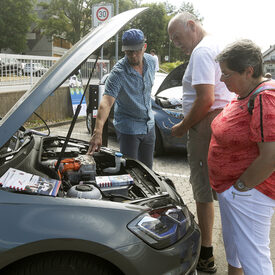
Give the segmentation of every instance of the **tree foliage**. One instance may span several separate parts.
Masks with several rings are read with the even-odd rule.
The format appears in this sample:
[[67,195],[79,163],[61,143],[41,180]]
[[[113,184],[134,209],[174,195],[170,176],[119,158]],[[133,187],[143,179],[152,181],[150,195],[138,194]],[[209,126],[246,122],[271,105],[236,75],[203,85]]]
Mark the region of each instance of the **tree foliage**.
[[192,14],[201,22],[202,22],[204,18],[200,16],[200,15],[199,11],[195,10],[193,4],[189,2],[182,2],[181,6],[180,7],[180,8],[177,13],[179,12],[183,12],[186,11]]
[[[41,17],[37,29],[38,34],[41,30],[44,35],[51,39],[55,36],[63,38],[74,44],[89,32],[92,26],[92,7],[94,4],[105,3],[101,0],[52,0],[38,4],[44,9],[40,12]],[[130,22],[119,34],[119,55],[123,55],[120,50],[121,48],[121,36],[124,30],[131,28],[138,28],[142,29],[147,39],[148,51],[153,48],[156,49],[158,55],[163,62],[165,56],[169,56],[169,61],[173,62],[177,60],[185,61],[188,58],[180,50],[175,48],[169,40],[167,32],[167,26],[170,19],[179,12],[187,11],[195,15],[201,21],[203,21],[198,11],[196,11],[191,3],[183,1],[178,10],[166,0],[164,3],[152,4],[144,4],[141,6],[146,6],[150,8]],[[26,44],[26,34],[35,21],[33,4],[35,0],[1,0],[0,19],[0,49],[9,48],[18,53],[23,51]],[[140,0],[119,0],[119,13],[134,8],[140,7]],[[115,52],[115,44],[113,38],[109,44],[104,46],[104,57],[111,58]],[[116,0],[109,0],[108,3],[114,4],[114,16],[116,13]]]
[[[168,61],[174,62],[178,60],[180,60],[184,62],[188,60],[189,60],[189,56],[185,55],[180,49],[174,47],[173,42],[172,44],[169,40],[168,34],[167,36],[167,40],[166,47],[169,48],[169,52],[170,60]],[[183,1],[180,7],[180,9],[176,10],[173,11],[168,17],[168,22],[169,22],[171,18],[177,14],[185,11],[195,15],[196,18],[201,22],[203,21],[203,17],[201,17],[199,12],[198,11],[194,9],[194,7],[192,3]]]
[[91,26],[91,13],[87,6],[89,1],[81,0],[53,0],[49,3],[43,2],[39,4],[44,8],[44,13],[43,17],[40,21],[40,27],[44,30],[44,34],[50,39],[54,36],[59,36],[65,39],[74,44],[82,37],[88,32]]
[[26,47],[26,35],[28,32],[32,23],[36,20],[33,11],[34,0],[1,0],[0,17],[0,51],[3,49],[10,49],[17,53],[21,53]]
[[[94,4],[102,3],[102,0],[53,0],[49,3],[43,2],[40,4],[44,9],[44,18],[40,22],[40,27],[44,30],[44,34],[50,39],[54,36],[59,36],[65,39],[74,44],[84,36],[88,33],[92,26],[92,16],[91,11]],[[131,9],[135,7],[135,2],[132,0],[119,0],[119,12]],[[111,0],[107,3],[113,3],[115,8],[115,4],[116,0]]]
[[[119,0],[119,13],[138,7],[137,1],[135,0]],[[115,40],[111,39],[108,44],[107,43],[104,47],[104,56],[106,56],[106,58],[111,59],[114,57],[115,53]],[[122,57],[122,54],[120,50],[121,48],[121,39],[123,31],[123,30],[131,28],[133,23],[131,22],[125,26],[122,31],[118,33],[118,55]],[[108,3],[112,3],[114,7],[114,17],[116,14],[116,0],[108,0]],[[102,3],[102,0],[92,0],[90,4],[90,9],[92,9],[92,5],[100,3]],[[110,61],[112,62],[112,63],[116,61],[114,59]]]
[[144,4],[143,6],[149,7],[149,9],[139,16],[136,19],[133,24],[135,28],[139,28],[143,31],[146,38],[147,47],[149,52],[153,47],[157,51],[158,55],[162,55],[162,51],[167,34],[167,25],[166,12],[164,4],[160,3],[161,4]]

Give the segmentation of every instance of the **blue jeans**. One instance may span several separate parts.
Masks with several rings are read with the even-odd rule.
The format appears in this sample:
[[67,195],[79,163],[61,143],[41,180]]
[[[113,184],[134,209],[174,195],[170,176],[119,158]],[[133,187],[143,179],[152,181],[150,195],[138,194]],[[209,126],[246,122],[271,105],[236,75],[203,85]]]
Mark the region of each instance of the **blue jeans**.
[[139,160],[151,169],[152,169],[153,163],[153,158],[155,142],[155,128],[153,127],[149,132],[148,134],[131,135],[127,134],[120,133],[120,132],[116,130],[117,137],[120,147],[120,152],[126,156],[127,156],[131,158]]

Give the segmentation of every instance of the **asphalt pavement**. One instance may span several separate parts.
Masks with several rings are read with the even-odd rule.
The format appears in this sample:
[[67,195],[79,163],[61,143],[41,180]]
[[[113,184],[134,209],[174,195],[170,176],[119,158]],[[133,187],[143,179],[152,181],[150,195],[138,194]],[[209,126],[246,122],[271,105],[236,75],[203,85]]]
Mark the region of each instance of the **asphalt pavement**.
[[[177,191],[182,197],[185,203],[194,215],[196,219],[196,210],[191,187],[189,180],[190,171],[185,152],[171,152],[154,159],[153,170],[162,175],[169,177],[175,184]],[[216,263],[218,268],[217,275],[227,275],[227,265],[223,243],[219,207],[218,202],[215,202],[215,218],[213,234],[213,238],[214,254],[216,259]],[[85,122],[82,118],[80,121],[76,123],[75,127],[73,131],[72,137],[89,141],[90,137],[87,130]],[[275,214],[273,217],[270,236],[271,242],[271,253],[273,265],[273,269],[275,270]],[[69,125],[60,125],[57,127],[51,128],[51,133],[54,134],[66,136]],[[108,141],[108,147],[118,150],[118,145],[114,136],[109,136]],[[197,272],[199,275],[203,275],[208,273]]]

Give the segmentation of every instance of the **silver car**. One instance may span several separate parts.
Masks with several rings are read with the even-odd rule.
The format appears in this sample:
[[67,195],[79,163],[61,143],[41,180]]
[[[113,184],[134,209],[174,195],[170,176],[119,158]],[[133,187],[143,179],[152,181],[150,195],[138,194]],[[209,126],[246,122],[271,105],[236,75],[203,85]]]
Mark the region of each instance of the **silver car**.
[[194,274],[199,254],[200,244],[200,231],[191,213],[169,179],[159,176],[140,162],[123,156],[118,152],[105,148],[91,156],[86,154],[89,146],[88,142],[70,138],[76,116],[74,117],[67,137],[55,136],[23,128],[23,124],[46,98],[52,94],[89,56],[111,38],[126,24],[147,8],[132,9],[120,14],[93,30],[63,56],[16,104],[0,121],[0,200],[1,204],[0,219],[0,275],[50,275],[97,275],[101,274],[150,275]]

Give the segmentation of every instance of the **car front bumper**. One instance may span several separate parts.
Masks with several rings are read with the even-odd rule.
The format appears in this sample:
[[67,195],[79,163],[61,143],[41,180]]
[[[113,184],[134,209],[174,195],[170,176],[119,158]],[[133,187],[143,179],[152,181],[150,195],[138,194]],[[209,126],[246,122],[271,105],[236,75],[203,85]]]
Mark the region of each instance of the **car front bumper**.
[[194,222],[188,233],[179,241],[166,249],[158,250],[151,247],[143,242],[139,242],[133,245],[120,248],[115,251],[121,256],[115,255],[106,255],[124,274],[139,275],[169,275],[194,274],[199,256],[201,242],[200,231],[197,224]]

